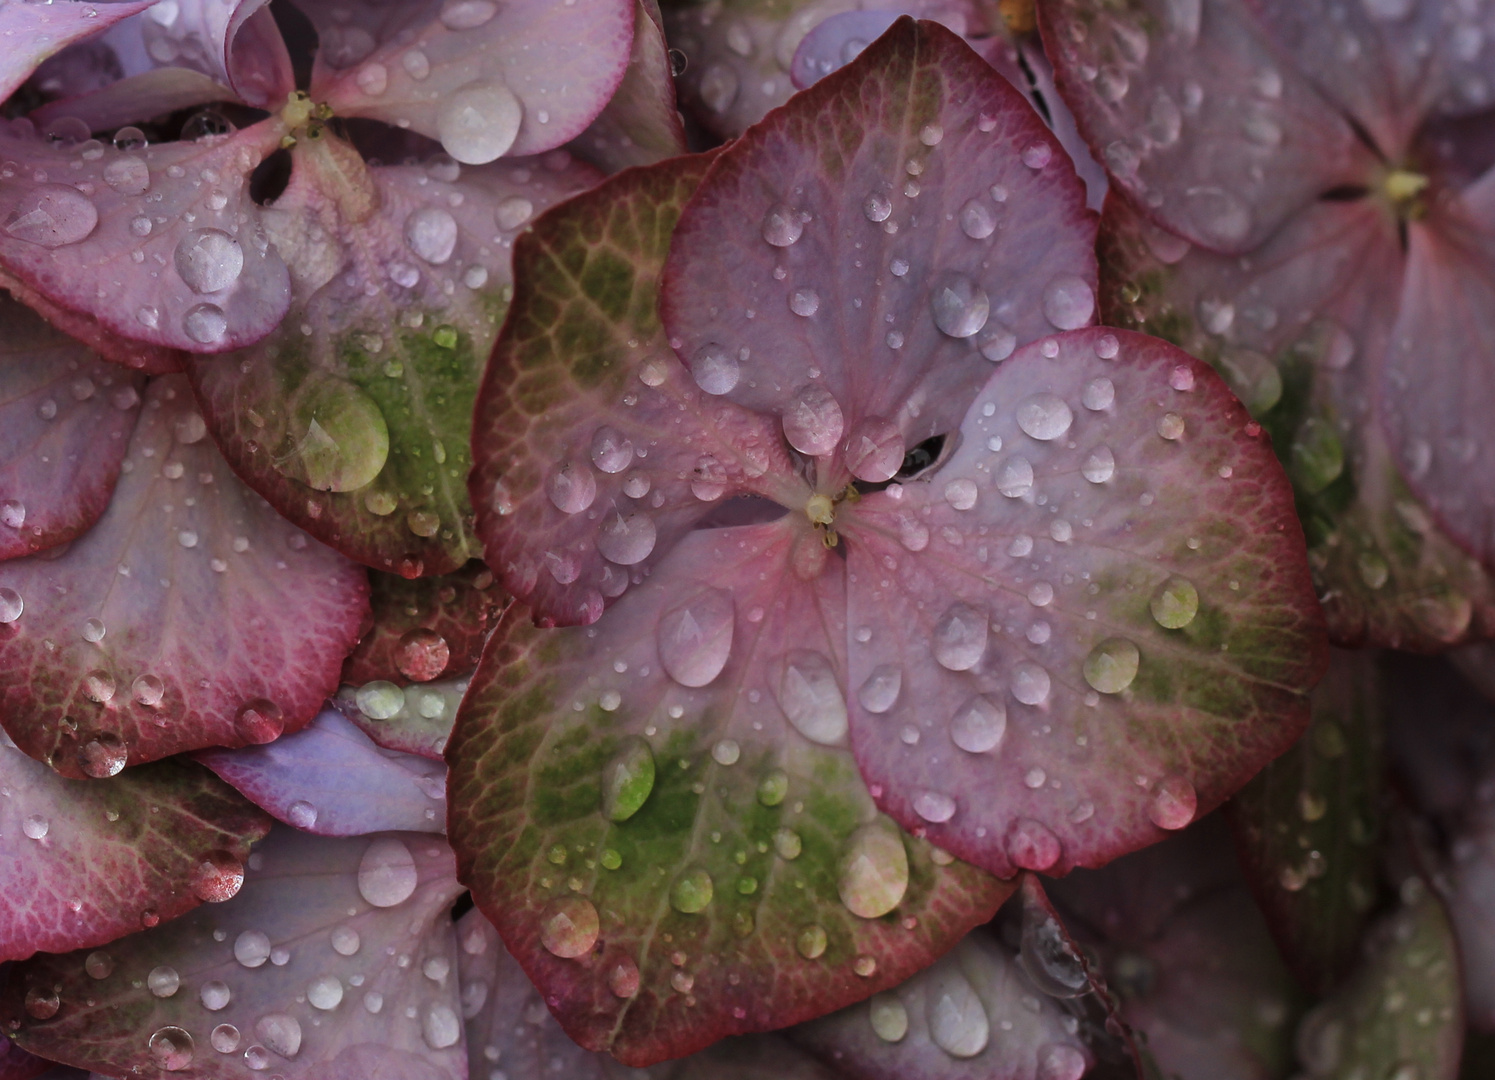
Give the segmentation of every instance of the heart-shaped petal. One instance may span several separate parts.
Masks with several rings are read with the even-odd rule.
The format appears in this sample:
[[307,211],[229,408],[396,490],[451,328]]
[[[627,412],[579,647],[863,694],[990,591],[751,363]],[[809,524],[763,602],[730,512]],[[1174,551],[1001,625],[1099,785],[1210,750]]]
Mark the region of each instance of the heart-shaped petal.
[[1039,5],[1040,25],[1054,63],[1059,87],[1088,140],[1117,185],[1156,220],[1193,241],[1222,252],[1239,253],[1256,246],[1317,195],[1340,185],[1366,184],[1377,161],[1346,121],[1295,68],[1285,65],[1243,0],[1133,0],[1103,7],[1091,0],[1047,0]]
[[380,749],[338,710],[328,708],[321,713],[304,729],[268,744],[236,750],[214,749],[199,752],[195,757],[226,782],[283,823],[323,836],[352,836],[388,831],[442,832],[445,818],[445,768],[422,757]]
[[695,188],[711,159],[698,155],[619,175],[545,216],[515,242],[515,301],[480,388],[474,423],[474,463],[469,485],[487,560],[510,592],[535,607],[537,618],[553,623],[587,623],[665,556],[685,531],[727,497],[741,493],[768,494],[786,486],[794,470],[773,422],[703,392],[667,346],[656,313],[657,281],[681,206]]
[[191,359],[188,372],[216,439],[236,471],[287,517],[330,546],[377,569],[410,577],[453,572],[480,552],[471,530],[467,486],[469,435],[477,376],[499,328],[509,290],[508,245],[536,211],[593,182],[595,172],[564,155],[467,169],[441,157],[422,165],[367,167],[351,145],[326,132],[297,144],[289,187],[260,216],[291,268],[296,301],[278,330],[248,352]]
[[358,687],[344,686],[333,704],[379,746],[440,761],[452,730],[460,703],[468,687],[470,675],[454,679],[444,679],[416,686],[402,687],[388,680],[376,680]]
[[420,1080],[459,1080],[467,1075],[457,975],[457,946],[448,909],[460,890],[452,876],[452,853],[439,838],[389,832],[369,838],[326,839],[280,828],[251,857],[243,889],[230,901],[118,941],[98,952],[39,957],[16,970],[0,1001],[0,1022],[19,1044],[66,1063],[112,1074],[160,1075],[190,1069],[200,1075],[249,1080],[268,1068],[289,1079],[348,1080],[384,1075]]
[[1376,893],[1385,788],[1381,703],[1383,696],[1372,654],[1334,651],[1326,678],[1312,693],[1313,719],[1306,733],[1291,750],[1265,767],[1227,806],[1226,813],[1236,837],[1246,874],[1285,958],[1305,988],[1324,994],[1344,977],[1358,957],[1362,937]]
[[98,525],[64,549],[0,564],[0,718],[24,751],[70,776],[110,776],[125,765],[206,746],[264,743],[309,721],[336,685],[339,668],[368,610],[364,572],[285,522],[235,478],[212,445],[182,376],[164,376],[150,383],[113,498]]
[[375,571],[370,573],[373,624],[344,663],[342,681],[355,685],[381,680],[404,686],[467,673],[475,667],[484,643],[506,605],[492,573],[478,561],[451,575],[412,579]]
[[18,959],[40,951],[58,952],[101,945],[146,926],[181,916],[202,901],[221,901],[234,894],[250,844],[266,834],[271,821],[199,766],[183,762],[161,762],[135,768],[107,780],[66,780],[19,751],[9,740],[0,739],[0,785],[6,793],[0,812],[0,959]]
[[0,349],[0,526],[0,559],[21,556],[72,540],[93,525],[108,504],[135,422],[144,378],[99,360],[77,342],[56,332],[21,305],[0,296],[0,319],[7,331]]
[[[1011,888],[905,835],[877,812],[846,747],[847,712],[843,692],[844,582],[815,532],[781,522],[692,532],[666,561],[590,629],[534,630],[512,611],[489,644],[446,752],[451,771],[449,828],[465,880],[573,1039],[637,1066],[693,1050],[729,1034],[773,1028],[817,1016],[903,980],[992,913]],[[790,567],[809,560],[826,570],[803,581]]]
[[439,140],[448,154],[462,163],[483,164],[505,155],[534,154],[553,149],[579,135],[601,112],[623,78],[629,61],[635,17],[635,0],[578,0],[560,5],[547,0],[445,0],[441,3],[384,4],[362,0],[331,7],[315,0],[297,0],[317,29],[320,43],[311,85],[314,99],[328,103],[339,115],[375,118]]
[[689,152],[681,115],[677,108],[672,62],[664,32],[658,0],[636,0],[632,49],[624,79],[600,115],[572,145],[610,174],[631,166],[648,165]]
[[154,0],[124,0],[104,3],[70,2],[50,4],[11,3],[0,9],[0,36],[6,44],[0,52],[0,100],[9,98],[42,62],[72,43],[97,34],[151,6]]
[[[826,77],[720,154],[680,220],[666,268],[660,308],[672,344],[703,389],[763,413],[782,414],[790,444],[807,454],[821,456],[892,421],[907,447],[953,430],[994,362],[1045,333],[1089,325],[1094,311],[1093,216],[1085,208],[1084,187],[1045,125],[1017,91],[946,28],[902,19],[852,65]],[[864,475],[853,466],[853,476],[886,481],[892,472]],[[797,439],[789,425],[814,428]]]
[[931,476],[863,498],[836,521],[848,541],[851,718],[857,760],[885,812],[960,856],[1000,874],[1098,865],[1181,827],[1220,802],[1296,739],[1308,722],[1307,693],[1327,663],[1327,647],[1287,483],[1261,431],[1209,367],[1159,340],[1097,328],[1058,335],[1027,347],[997,369],[968,412],[955,453]]

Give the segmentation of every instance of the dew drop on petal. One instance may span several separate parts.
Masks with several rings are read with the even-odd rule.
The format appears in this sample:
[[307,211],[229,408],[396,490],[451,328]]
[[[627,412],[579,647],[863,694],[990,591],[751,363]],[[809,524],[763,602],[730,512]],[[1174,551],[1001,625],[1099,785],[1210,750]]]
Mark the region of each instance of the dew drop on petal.
[[731,595],[723,589],[705,589],[684,604],[671,610],[661,617],[657,630],[660,660],[667,674],[681,685],[694,688],[706,686],[720,674],[730,656],[735,624],[735,609]]
[[542,912],[540,930],[541,940],[546,950],[558,957],[569,959],[583,956],[590,952],[598,939],[600,928],[598,913],[591,902],[580,896],[564,896],[551,901]]
[[487,24],[496,15],[498,5],[491,0],[447,0],[440,13],[440,20],[445,27],[454,31],[472,30]]
[[778,704],[795,729],[813,742],[824,745],[838,744],[845,738],[848,728],[847,710],[835,671],[830,662],[822,653],[809,650],[793,650],[781,660],[781,674],[774,687]]
[[196,862],[189,873],[189,886],[198,899],[210,903],[219,903],[230,899],[237,894],[244,880],[244,866],[232,853],[215,849]]
[[989,630],[987,616],[966,603],[955,603],[944,612],[934,626],[932,645],[935,658],[942,667],[952,671],[965,671],[974,668],[980,661],[986,650]]
[[607,474],[616,474],[624,471],[632,464],[635,454],[633,443],[615,428],[608,426],[601,426],[594,432],[590,447],[590,457],[593,464],[600,471]]
[[879,918],[894,910],[902,901],[909,885],[909,867],[907,853],[900,835],[892,829],[877,823],[861,826],[850,838],[839,862],[838,891],[843,904],[852,914],[865,919]]
[[876,995],[869,1001],[869,1021],[876,1036],[885,1043],[898,1043],[907,1035],[909,1020],[906,1008],[893,991]]
[[261,930],[244,930],[236,937],[233,947],[233,953],[237,962],[244,967],[252,969],[260,967],[268,960],[271,950],[271,944],[268,936]]
[[604,769],[602,791],[603,813],[612,822],[622,822],[631,817],[643,806],[653,789],[656,776],[655,759],[648,743],[637,737],[630,737],[625,740]]
[[1007,836],[1006,845],[1008,857],[1017,867],[1038,871],[1047,870],[1058,861],[1062,853],[1062,847],[1057,837],[1043,823],[1023,817],[1014,823]]
[[428,682],[438,677],[446,668],[450,658],[450,647],[445,638],[437,631],[424,627],[417,627],[405,632],[396,644],[395,653],[395,664],[402,675],[415,682]]
[[224,1054],[234,1053],[240,1044],[241,1036],[238,1028],[232,1024],[224,1023],[214,1027],[210,1034],[210,1043],[215,1051]]
[[351,956],[356,954],[361,946],[361,939],[356,929],[348,925],[344,924],[333,929],[330,936],[330,942],[334,951],[342,956]]
[[652,553],[656,542],[657,530],[655,523],[647,514],[640,512],[625,514],[615,510],[605,517],[596,535],[597,550],[605,558],[618,565],[631,566],[640,563]]
[[114,960],[109,954],[102,951],[93,951],[85,959],[84,965],[86,973],[95,980],[101,980],[107,978],[115,969],[116,965]]
[[22,596],[15,590],[8,588],[0,588],[0,624],[8,624],[13,623],[20,618],[24,610],[24,602]]
[[375,680],[360,687],[355,694],[355,703],[368,719],[381,721],[393,718],[406,706],[404,689],[393,683],[383,680]]
[[1094,294],[1089,284],[1080,277],[1072,275],[1062,275],[1049,281],[1043,290],[1042,307],[1045,318],[1058,330],[1072,330],[1081,328],[1089,324],[1095,309]]
[[388,908],[402,903],[415,892],[419,878],[413,857],[404,843],[396,837],[380,837],[371,842],[361,859],[357,879],[359,892],[368,903],[378,908]]
[[1169,629],[1180,629],[1189,625],[1197,614],[1199,603],[1198,593],[1194,585],[1182,577],[1172,576],[1163,583],[1150,601],[1150,608],[1153,616],[1160,626]]
[[1067,403],[1057,395],[1050,392],[1041,392],[1029,396],[1017,406],[1016,419],[1020,428],[1032,438],[1042,441],[1052,441],[1067,433],[1073,421],[1073,414]]
[[523,117],[523,108],[513,93],[501,83],[488,81],[468,84],[449,96],[438,114],[436,125],[439,140],[447,153],[462,164],[483,164],[497,159],[511,148],[518,134]]
[[202,303],[189,308],[183,316],[183,329],[187,336],[199,344],[210,345],[222,340],[227,331],[227,319],[221,308],[211,303]]
[[956,810],[955,800],[947,794],[939,792],[925,791],[916,795],[913,800],[913,809],[920,818],[931,823],[945,823],[953,817]]
[[936,276],[930,292],[930,304],[935,324],[940,331],[950,337],[961,339],[973,336],[985,326],[989,315],[990,306],[987,294],[967,276],[958,272],[946,271]]
[[114,734],[105,732],[88,741],[79,751],[79,766],[86,775],[98,779],[114,776],[121,772],[127,762],[128,754],[121,740]]
[[199,999],[204,1008],[210,1011],[220,1011],[226,1007],[232,999],[232,993],[230,987],[221,980],[210,980],[202,985],[199,990]]
[[501,230],[510,231],[520,228],[530,219],[534,212],[534,207],[532,201],[522,196],[514,195],[501,200],[495,208],[495,221]]
[[184,235],[175,248],[173,257],[175,269],[182,280],[192,291],[202,294],[220,292],[237,281],[243,269],[244,257],[241,245],[228,234],[218,229],[207,228],[192,231]]
[[846,465],[854,477],[872,483],[879,483],[889,480],[896,475],[901,466],[906,453],[904,439],[898,426],[890,420],[874,416],[864,418],[853,427],[845,442],[843,452]]
[[697,867],[688,870],[680,875],[673,884],[670,893],[670,903],[676,910],[686,914],[702,913],[710,904],[714,895],[714,886],[710,874],[703,868]]
[[155,1064],[164,1071],[171,1072],[181,1071],[190,1067],[195,1049],[192,1036],[184,1029],[174,1026],[168,1026],[159,1029],[153,1033],[148,1042],[148,1049]]
[[985,1049],[990,1037],[990,1023],[983,1004],[968,980],[956,965],[940,965],[926,990],[926,1017],[931,1039],[940,1049],[953,1057],[963,1059],[973,1057]]
[[966,752],[976,754],[991,751],[1000,745],[1005,735],[1007,720],[1005,706],[983,695],[976,695],[958,709],[951,721],[950,730],[951,738],[955,745]]
[[440,207],[425,206],[415,209],[406,218],[404,228],[404,239],[412,252],[427,263],[434,265],[444,264],[452,257],[458,237],[458,227],[455,219],[450,212]]
[[1198,807],[1197,793],[1193,785],[1183,776],[1173,775],[1162,780],[1156,787],[1153,798],[1148,807],[1148,816],[1155,825],[1166,830],[1177,830],[1183,828],[1193,821]]
[[1044,140],[1035,140],[1023,149],[1020,156],[1025,165],[1035,170],[1044,168],[1052,158],[1052,147]]
[[963,233],[972,239],[981,240],[990,236],[996,230],[996,217],[992,210],[983,200],[971,199],[964,204],[957,215],[958,222]]
[[49,819],[43,815],[36,814],[26,816],[22,823],[22,830],[25,836],[33,840],[43,840],[49,832],[50,826]]
[[131,693],[135,701],[147,707],[153,707],[159,705],[163,699],[165,694],[164,682],[157,676],[148,673],[137,677],[131,684]]
[[858,701],[867,712],[879,715],[887,712],[896,702],[900,694],[902,681],[902,671],[897,665],[883,664],[873,670],[858,690]]
[[757,798],[762,805],[771,807],[781,805],[788,794],[789,779],[786,773],[779,769],[773,769],[760,781],[757,791]]
[[790,246],[799,240],[805,228],[800,212],[785,204],[780,203],[774,206],[765,214],[761,228],[761,233],[765,241],[773,246],[782,248]]
[[11,237],[47,248],[57,248],[82,241],[92,233],[98,222],[98,210],[89,198],[73,187],[61,184],[43,184],[25,193],[3,218],[3,231]]
[[1035,1080],[1081,1080],[1087,1067],[1084,1055],[1075,1047],[1062,1044],[1047,1044],[1038,1051]]
[[825,929],[818,925],[810,925],[801,929],[796,938],[796,949],[799,954],[806,959],[814,960],[823,955],[827,947],[828,939]]
[[128,155],[116,159],[105,166],[103,172],[103,178],[110,188],[121,195],[132,196],[145,193],[150,188],[150,176],[149,169],[145,161],[133,155]]
[[1179,414],[1170,412],[1165,414],[1157,423],[1157,433],[1166,440],[1175,441],[1183,436],[1185,429],[1185,421]]
[[1048,671],[1038,664],[1028,660],[1017,664],[1013,669],[1010,688],[1014,697],[1023,704],[1034,706],[1040,705],[1047,701],[1051,686],[1051,681]]
[[166,965],[154,967],[147,975],[147,987],[152,995],[159,998],[167,998],[172,996],[178,991],[180,984],[180,977],[175,969]]
[[783,407],[782,423],[786,440],[798,451],[813,456],[829,455],[836,447],[844,431],[844,418],[840,405],[830,391],[818,384],[811,384],[801,388]]
[[1018,498],[1030,493],[1034,482],[1034,472],[1029,460],[1020,456],[1014,456],[1005,461],[997,474],[996,483],[1000,493],[1009,498]]
[[723,766],[732,766],[739,760],[741,751],[740,746],[734,739],[723,739],[714,744],[712,748],[712,756],[714,761]]
[[636,963],[631,957],[623,956],[614,963],[608,974],[608,984],[611,994],[621,999],[628,999],[637,995],[640,984],[640,973]]
[[288,1059],[296,1056],[301,1046],[302,1034],[300,1023],[293,1017],[284,1013],[272,1013],[261,1017],[256,1021],[255,1032],[264,1045],[277,1054]]
[[807,288],[800,288],[791,293],[789,299],[789,305],[792,312],[797,315],[807,318],[814,315],[819,309],[820,305],[820,296],[815,290]]
[[958,478],[945,485],[944,496],[947,502],[956,510],[968,510],[975,506],[978,498],[978,490],[975,482],[967,478]]
[[739,361],[718,343],[708,343],[696,352],[691,364],[692,375],[699,387],[707,393],[717,396],[727,394],[737,386],[741,374]]
[[1108,482],[1113,476],[1115,471],[1115,460],[1113,452],[1107,446],[1101,445],[1092,450],[1081,467],[1081,473],[1087,481],[1097,484]]
[[863,212],[869,221],[877,223],[885,221],[892,215],[892,201],[884,194],[880,192],[873,192],[868,194],[863,203]]
[[26,506],[21,500],[12,498],[0,503],[0,522],[11,529],[19,529],[24,525],[26,514]]

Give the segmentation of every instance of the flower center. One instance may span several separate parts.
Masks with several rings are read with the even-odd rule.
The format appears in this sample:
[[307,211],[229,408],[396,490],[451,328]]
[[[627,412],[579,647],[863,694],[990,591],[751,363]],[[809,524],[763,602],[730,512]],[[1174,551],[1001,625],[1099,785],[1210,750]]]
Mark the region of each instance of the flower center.
[[323,123],[333,116],[332,108],[324,103],[314,103],[305,91],[294,91],[288,95],[286,104],[279,115],[289,132],[281,140],[281,147],[287,149],[295,146],[301,138],[315,140],[321,137]]
[[1415,220],[1422,217],[1426,210],[1423,194],[1430,182],[1429,176],[1409,169],[1395,169],[1387,173],[1382,183],[1382,190],[1400,217],[1406,220]]

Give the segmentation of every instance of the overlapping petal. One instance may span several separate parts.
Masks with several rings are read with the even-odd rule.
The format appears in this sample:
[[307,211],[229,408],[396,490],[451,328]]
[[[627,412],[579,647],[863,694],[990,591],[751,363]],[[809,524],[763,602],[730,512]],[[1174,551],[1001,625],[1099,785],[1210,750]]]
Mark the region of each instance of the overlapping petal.
[[460,703],[468,687],[470,675],[452,679],[442,679],[416,686],[401,687],[384,679],[358,687],[345,686],[333,704],[380,747],[440,761],[452,730]]
[[64,549],[0,564],[0,703],[4,726],[25,751],[69,776],[111,776],[123,766],[205,746],[262,743],[305,725],[336,685],[338,672],[368,610],[364,572],[281,519],[233,476],[215,450],[182,376],[165,376],[150,383],[112,501],[97,526]]
[[1287,485],[1261,430],[1206,365],[1156,339],[1092,328],[1050,337],[1003,362],[971,404],[954,455],[928,477],[862,498],[837,523],[848,543],[851,717],[857,760],[886,813],[964,858],[1004,876],[1017,868],[1053,871],[1103,863],[1185,825],[1219,803],[1297,738],[1308,721],[1306,695],[1328,660]]
[[95,35],[151,6],[153,0],[108,0],[96,3],[85,0],[66,0],[60,3],[46,4],[11,3],[0,12],[0,100],[8,98],[43,61],[74,42]]
[[466,674],[475,667],[486,639],[507,604],[490,570],[476,562],[451,575],[412,579],[371,571],[370,576],[373,624],[344,663],[342,681],[356,685],[379,680],[393,682],[401,686]]

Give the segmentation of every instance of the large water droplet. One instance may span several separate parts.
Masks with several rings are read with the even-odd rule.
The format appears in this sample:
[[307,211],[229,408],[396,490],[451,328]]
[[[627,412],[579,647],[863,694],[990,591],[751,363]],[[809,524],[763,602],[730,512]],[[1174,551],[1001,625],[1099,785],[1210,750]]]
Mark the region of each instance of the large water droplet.
[[982,1003],[969,982],[953,963],[939,966],[927,990],[926,1015],[931,1038],[946,1053],[958,1058],[972,1058],[986,1047],[990,1033],[989,1020]]
[[895,423],[883,417],[865,417],[855,425],[846,440],[844,448],[845,463],[852,475],[867,482],[879,483],[892,479],[901,467],[905,454],[905,444],[901,431]]
[[201,986],[199,992],[199,999],[205,1009],[216,1012],[226,1008],[232,999],[232,992],[228,985],[221,980],[210,980]]
[[838,744],[845,738],[848,728],[847,710],[834,668],[824,654],[809,650],[793,650],[781,659],[781,673],[775,685],[775,693],[779,706],[796,730],[813,742],[825,745]]
[[622,472],[629,467],[635,456],[634,446],[629,439],[615,428],[608,426],[601,426],[594,432],[590,447],[590,455],[593,465],[603,473],[614,474]]
[[1113,637],[1103,641],[1093,648],[1083,663],[1082,670],[1087,683],[1098,692],[1109,694],[1120,693],[1132,684],[1138,671],[1140,656],[1137,646],[1127,638]]
[[1062,275],[1049,281],[1043,290],[1042,305],[1045,318],[1059,330],[1074,330],[1088,325],[1094,312],[1095,302],[1094,294],[1087,282],[1075,275]]
[[1082,404],[1091,411],[1101,411],[1110,407],[1114,401],[1115,395],[1114,385],[1110,379],[1102,377],[1089,381],[1082,392]]
[[30,814],[22,821],[22,830],[25,836],[38,841],[45,838],[50,828],[49,819],[43,815],[37,814]]
[[708,394],[717,395],[727,394],[736,387],[741,375],[739,361],[718,343],[708,343],[697,351],[691,363],[692,374],[698,386]]
[[886,713],[896,702],[901,691],[902,671],[897,665],[883,664],[873,670],[858,690],[858,701],[868,713],[879,714]]
[[383,412],[369,395],[349,381],[331,376],[309,378],[294,394],[289,405],[286,442],[282,444],[282,453],[271,460],[274,467],[283,475],[317,490],[342,492],[360,489],[375,479],[383,468],[389,453],[389,431]]
[[334,951],[343,956],[351,956],[356,954],[361,946],[361,939],[356,929],[351,926],[344,924],[333,929],[330,936],[330,942]]
[[944,491],[944,497],[951,507],[957,510],[968,510],[974,507],[979,495],[977,486],[973,480],[966,478],[957,478],[946,484]]
[[786,440],[798,451],[813,456],[829,455],[840,441],[844,428],[844,420],[841,407],[829,390],[819,384],[810,384],[800,389],[783,407],[782,423]]
[[1056,439],[1068,432],[1073,420],[1073,414],[1067,403],[1059,396],[1050,392],[1041,392],[1030,396],[1018,405],[1016,412],[1017,423],[1024,432],[1036,440],[1049,441]]
[[981,240],[990,236],[996,230],[996,217],[992,210],[982,199],[971,199],[963,205],[957,216],[960,227],[965,234],[972,239]]
[[564,896],[551,901],[542,912],[540,930],[542,945],[554,955],[563,958],[578,958],[590,952],[598,939],[600,928],[598,913],[591,902],[581,896]]
[[860,827],[850,838],[840,861],[838,887],[841,901],[852,914],[868,919],[879,918],[894,910],[903,899],[909,883],[909,867],[906,850],[899,834],[893,829],[877,822]]
[[628,737],[604,769],[602,791],[603,813],[612,822],[622,822],[633,816],[643,805],[652,791],[656,776],[655,760],[648,743],[637,737]]
[[150,188],[150,174],[146,162],[132,154],[119,158],[106,165],[103,171],[104,180],[113,190],[122,195],[130,196],[142,194]]
[[909,1020],[906,1008],[895,993],[889,992],[875,995],[869,1003],[869,1019],[875,1035],[884,1042],[897,1043],[905,1037],[908,1030]]
[[1169,830],[1182,829],[1193,821],[1198,808],[1197,792],[1190,781],[1180,775],[1172,775],[1163,779],[1156,787],[1153,799],[1148,808],[1149,817],[1158,827]]
[[360,687],[355,693],[355,703],[361,712],[370,719],[380,721],[394,718],[405,706],[405,694],[403,689],[394,683],[383,680],[375,680]]
[[983,695],[977,695],[968,700],[955,714],[951,721],[950,732],[952,741],[961,749],[970,753],[985,753],[999,746],[1005,735],[1007,720],[1005,706]]
[[307,1000],[314,1008],[325,1011],[335,1009],[342,1001],[344,994],[344,988],[341,982],[335,975],[320,975],[309,984],[307,991]]
[[256,698],[247,703],[238,710],[235,719],[235,734],[246,744],[261,745],[274,741],[284,731],[284,714],[279,706],[265,698]]
[[60,1008],[60,1000],[58,994],[52,989],[45,987],[31,987],[25,997],[25,1007],[28,1014],[33,1017],[40,1020],[46,1020],[56,1015]]
[[1163,627],[1169,629],[1180,629],[1189,625],[1197,614],[1199,603],[1198,593],[1194,585],[1182,577],[1172,576],[1163,583],[1150,601],[1150,609],[1155,620]]
[[597,494],[596,479],[589,466],[581,463],[566,462],[561,464],[551,475],[546,486],[548,498],[556,508],[567,514],[580,513],[591,506]]
[[194,1051],[194,1042],[192,1036],[184,1029],[174,1026],[168,1026],[159,1029],[153,1033],[148,1042],[148,1049],[155,1064],[164,1071],[173,1072],[187,1069],[192,1063]]
[[1034,472],[1031,464],[1025,457],[1016,456],[1006,459],[997,475],[996,482],[999,492],[1009,498],[1016,498],[1026,495],[1032,488],[1034,481]]
[[91,234],[98,222],[98,211],[92,202],[76,188],[59,184],[43,184],[23,194],[3,220],[3,230],[14,238],[48,248],[56,248],[81,241]]
[[21,500],[12,498],[0,503],[0,522],[12,529],[20,529],[24,524],[26,516],[26,506]]
[[661,617],[658,627],[658,641],[661,664],[672,679],[684,686],[705,687],[720,674],[729,658],[734,634],[735,615],[732,595],[724,590],[711,588],[702,591],[685,604],[671,610]]
[[147,975],[147,988],[153,996],[160,998],[168,998],[176,994],[180,986],[180,978],[178,972],[173,968],[167,965],[161,965],[152,969]]
[[235,1052],[240,1044],[241,1034],[238,1028],[233,1024],[225,1023],[214,1027],[210,1034],[210,1043],[215,1051],[224,1054],[229,1054]]
[[502,156],[512,147],[521,126],[524,111],[519,101],[507,87],[498,82],[478,82],[467,85],[450,96],[437,117],[438,137],[447,153],[459,162],[466,164],[484,164]]
[[0,624],[8,624],[13,623],[20,618],[24,610],[24,602],[22,596],[15,590],[8,588],[0,588]]
[[697,867],[688,870],[679,876],[673,884],[670,893],[670,902],[675,909],[683,913],[690,914],[698,913],[706,909],[713,899],[714,887],[711,876],[705,869]]
[[128,758],[128,753],[119,737],[111,733],[105,732],[86,742],[79,752],[79,765],[83,772],[90,777],[101,779],[116,775],[123,770]]
[[222,850],[214,850],[196,862],[189,874],[189,885],[195,895],[204,902],[217,903],[225,901],[237,894],[244,880],[244,867],[232,853]]
[[980,331],[987,321],[990,308],[988,295],[968,277],[958,272],[946,271],[935,278],[930,295],[931,310],[937,327],[942,333],[955,338],[968,338]]
[[1016,665],[1011,676],[1011,692],[1018,701],[1028,705],[1041,705],[1047,700],[1051,685],[1049,673],[1039,664],[1025,661]]
[[443,208],[426,206],[416,209],[407,216],[404,227],[404,236],[407,244],[413,253],[429,264],[438,265],[446,263],[452,257],[458,237],[458,226],[452,214]]
[[1040,871],[1047,870],[1057,862],[1062,854],[1062,847],[1059,840],[1047,826],[1031,818],[1022,818],[1015,822],[1009,831],[1006,842],[1007,854],[1012,863],[1020,868]]
[[444,637],[434,630],[424,627],[417,627],[405,632],[396,644],[395,653],[396,668],[407,678],[416,682],[428,682],[438,677],[445,670],[450,659],[450,646]]
[[93,951],[85,959],[84,965],[86,973],[95,980],[101,980],[106,978],[115,971],[116,964],[113,958],[108,953],[101,951]]
[[414,893],[418,883],[418,874],[413,857],[405,844],[396,837],[381,837],[372,841],[362,857],[358,873],[358,891],[369,904],[381,908],[392,907],[402,903]]
[[986,650],[989,631],[986,615],[967,604],[957,602],[949,607],[936,623],[933,630],[932,645],[935,658],[941,666],[953,671],[965,671],[974,668],[980,661]]
[[621,566],[631,566],[641,562],[652,553],[657,539],[657,530],[654,521],[646,514],[641,511],[625,514],[616,509],[605,517],[596,535],[596,545],[601,556]]
[[1106,446],[1102,445],[1096,447],[1087,457],[1081,468],[1082,474],[1087,481],[1098,484],[1108,482],[1115,473],[1115,460],[1113,452]]
[[240,276],[244,263],[243,251],[238,242],[221,230],[208,228],[191,231],[183,236],[174,250],[174,265],[179,276],[194,292],[204,294],[218,292],[231,286]]
[[761,226],[761,232],[765,241],[776,247],[787,247],[798,241],[804,230],[804,224],[800,212],[783,203],[774,206],[766,213]]
[[131,694],[135,701],[147,707],[155,707],[164,699],[165,687],[164,682],[157,676],[148,673],[137,677],[131,684]]
[[885,222],[892,214],[892,203],[888,196],[881,192],[872,192],[867,195],[863,203],[863,211],[868,220],[877,223]]
[[268,960],[271,950],[271,944],[267,934],[258,930],[246,930],[238,934],[233,945],[233,953],[237,962],[243,966],[251,969],[260,967]]
[[261,1017],[256,1021],[255,1028],[256,1034],[266,1047],[285,1058],[294,1058],[299,1051],[302,1039],[301,1025],[295,1018],[285,1013],[272,1013]]

